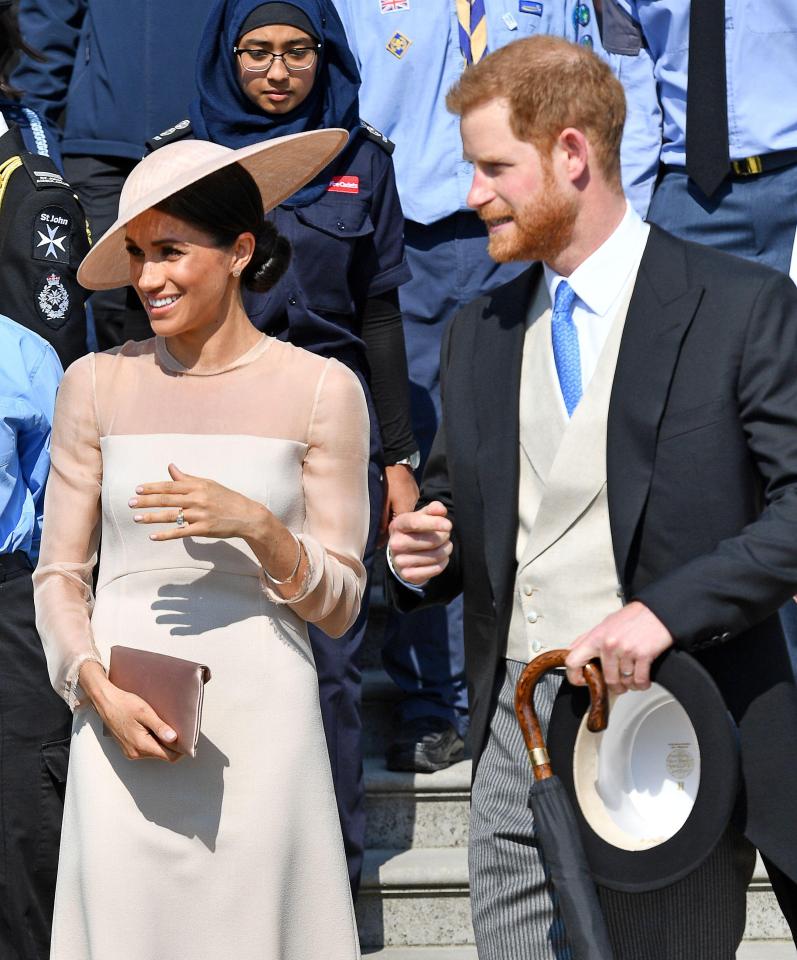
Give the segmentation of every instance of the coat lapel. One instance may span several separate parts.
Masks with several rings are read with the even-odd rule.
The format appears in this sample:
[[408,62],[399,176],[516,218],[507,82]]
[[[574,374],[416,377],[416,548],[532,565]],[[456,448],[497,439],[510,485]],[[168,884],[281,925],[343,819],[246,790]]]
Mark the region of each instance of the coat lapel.
[[643,255],[622,338],[611,396],[607,433],[607,470],[609,511],[615,558],[619,574],[625,586],[629,555],[650,487],[658,432],[681,346],[703,295],[703,287],[690,283],[682,243],[652,225],[651,233]]
[[527,315],[533,291],[542,274],[541,266],[537,263],[514,281],[499,289],[489,302],[490,313],[480,321],[476,332],[473,356],[473,372],[478,438],[476,461],[477,474],[484,510],[484,531],[486,560],[494,597],[499,604],[506,603],[512,592],[518,519],[519,445],[519,397],[522,357]]

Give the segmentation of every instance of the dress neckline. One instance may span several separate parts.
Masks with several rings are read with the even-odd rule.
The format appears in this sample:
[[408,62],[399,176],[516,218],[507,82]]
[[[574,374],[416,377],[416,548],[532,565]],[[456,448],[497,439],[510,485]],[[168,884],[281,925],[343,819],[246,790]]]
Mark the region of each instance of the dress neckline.
[[161,367],[171,372],[189,376],[213,376],[225,373],[249,364],[260,357],[268,348],[274,339],[262,334],[260,339],[242,355],[222,366],[209,369],[195,370],[184,366],[169,352],[165,337],[156,336],[155,351],[157,361]]

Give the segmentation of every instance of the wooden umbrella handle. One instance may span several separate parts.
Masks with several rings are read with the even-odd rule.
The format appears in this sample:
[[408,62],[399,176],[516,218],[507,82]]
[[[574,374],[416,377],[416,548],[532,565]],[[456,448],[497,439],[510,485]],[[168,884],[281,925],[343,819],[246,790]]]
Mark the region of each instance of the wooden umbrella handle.
[[[534,705],[534,691],[538,682],[545,673],[554,668],[563,666],[570,649],[557,649],[538,655],[526,666],[517,684],[515,698],[515,710],[528,751],[536,781],[546,779],[553,775],[546,746]],[[592,732],[604,731],[608,724],[608,691],[598,663],[589,663],[584,666],[583,671],[590,695],[590,706],[586,727]]]

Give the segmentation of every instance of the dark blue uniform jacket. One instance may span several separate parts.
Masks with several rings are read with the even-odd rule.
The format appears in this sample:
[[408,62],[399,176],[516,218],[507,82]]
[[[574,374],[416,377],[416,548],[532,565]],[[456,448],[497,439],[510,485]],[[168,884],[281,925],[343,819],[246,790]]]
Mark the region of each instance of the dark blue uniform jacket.
[[114,156],[141,159],[144,142],[182,113],[195,94],[194,69],[199,40],[212,0],[138,0],[134,3],[122,3],[117,0],[20,0],[19,25],[27,42],[48,57],[43,64],[24,56],[13,75],[13,83],[25,92],[25,102],[55,128],[64,112],[62,151],[65,155]]
[[362,137],[328,168],[330,186],[321,198],[303,207],[278,208],[269,215],[281,233],[292,245],[292,263],[284,277],[267,295],[246,293],[246,309],[255,325],[269,333],[290,338],[290,342],[326,356],[334,356],[360,368],[364,367],[360,322],[366,300],[395,289],[411,277],[404,255],[403,222],[390,155],[370,138]]

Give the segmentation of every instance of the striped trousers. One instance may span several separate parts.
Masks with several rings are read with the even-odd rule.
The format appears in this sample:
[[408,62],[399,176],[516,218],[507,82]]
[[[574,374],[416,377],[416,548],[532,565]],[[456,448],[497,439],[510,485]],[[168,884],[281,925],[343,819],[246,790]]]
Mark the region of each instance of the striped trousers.
[[[572,960],[571,953],[535,833],[533,817],[526,803],[532,775],[525,746],[514,712],[514,690],[525,664],[507,660],[488,736],[473,785],[470,827],[469,866],[473,920],[479,960]],[[607,921],[615,960],[733,960],[743,935],[746,915],[746,890],[755,865],[755,849],[731,826],[716,848],[698,869],[678,883],[658,891],[630,895],[599,888],[601,904]],[[535,704],[545,734],[561,678],[549,672],[536,687]]]

